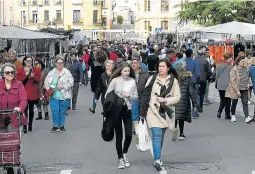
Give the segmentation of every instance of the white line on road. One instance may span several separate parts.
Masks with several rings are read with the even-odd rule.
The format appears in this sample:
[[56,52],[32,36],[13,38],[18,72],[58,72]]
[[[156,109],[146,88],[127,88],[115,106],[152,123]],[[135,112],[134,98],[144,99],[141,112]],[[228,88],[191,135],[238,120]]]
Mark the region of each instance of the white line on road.
[[72,170],[62,170],[60,174],[71,174],[72,172]]
[[167,174],[167,172],[165,168],[163,167],[161,171],[158,173],[163,174]]

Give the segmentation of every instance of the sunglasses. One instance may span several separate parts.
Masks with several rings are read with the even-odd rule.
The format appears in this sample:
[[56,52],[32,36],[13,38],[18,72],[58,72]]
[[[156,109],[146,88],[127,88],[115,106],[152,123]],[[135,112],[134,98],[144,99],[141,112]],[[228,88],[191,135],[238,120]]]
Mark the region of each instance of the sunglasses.
[[32,60],[26,60],[27,63],[32,63]]
[[64,64],[64,62],[57,62],[57,64]]
[[4,74],[9,75],[14,75],[15,73],[15,71],[7,71],[5,72],[4,73]]

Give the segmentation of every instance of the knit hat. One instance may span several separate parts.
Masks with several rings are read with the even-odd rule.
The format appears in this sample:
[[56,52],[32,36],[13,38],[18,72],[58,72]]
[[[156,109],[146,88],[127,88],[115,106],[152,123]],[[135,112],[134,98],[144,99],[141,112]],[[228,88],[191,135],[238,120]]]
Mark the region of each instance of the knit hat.
[[182,62],[178,62],[176,65],[176,69],[175,67],[176,70],[181,72],[182,71],[186,71],[186,61],[180,61]]

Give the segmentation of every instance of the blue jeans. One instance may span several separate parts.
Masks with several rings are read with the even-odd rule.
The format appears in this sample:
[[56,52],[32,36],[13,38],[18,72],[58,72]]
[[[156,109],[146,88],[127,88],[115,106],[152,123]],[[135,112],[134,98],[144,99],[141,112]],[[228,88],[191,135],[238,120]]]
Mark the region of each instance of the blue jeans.
[[95,110],[97,105],[97,101],[95,100],[95,96],[93,96],[92,103],[92,108],[94,112]]
[[66,112],[68,107],[70,106],[70,99],[62,100],[58,100],[54,98],[51,98],[50,101],[50,105],[52,113],[53,126],[56,127],[60,127],[65,125]]
[[132,121],[133,123],[139,120],[139,109],[138,100],[134,100],[133,102],[132,100],[132,111],[131,109],[132,113]]
[[161,155],[162,148],[163,144],[164,136],[166,129],[167,128],[159,128],[153,127],[155,128],[151,128],[152,136],[153,153],[154,159],[155,161],[160,159]]

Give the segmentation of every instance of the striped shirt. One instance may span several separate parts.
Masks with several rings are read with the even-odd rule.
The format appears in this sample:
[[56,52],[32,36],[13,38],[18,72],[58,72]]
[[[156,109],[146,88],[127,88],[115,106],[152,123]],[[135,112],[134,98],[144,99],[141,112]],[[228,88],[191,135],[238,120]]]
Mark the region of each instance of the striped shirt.
[[248,71],[246,67],[242,67],[238,68],[238,71],[240,79],[240,86],[239,90],[247,90],[248,88],[249,80],[249,76]]

